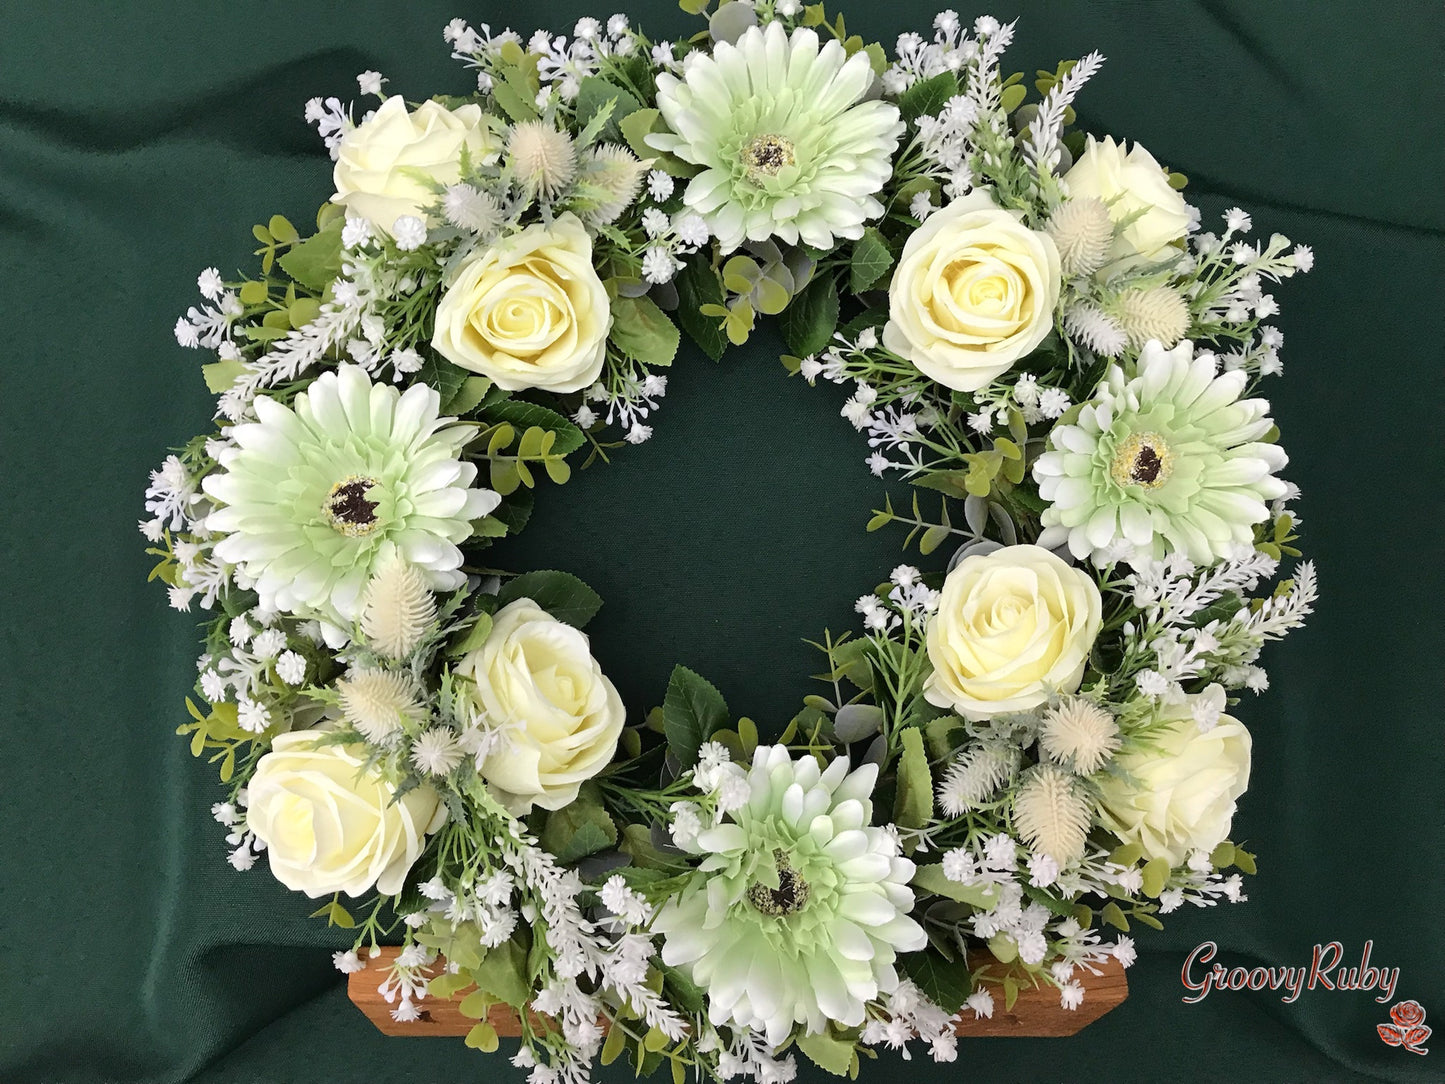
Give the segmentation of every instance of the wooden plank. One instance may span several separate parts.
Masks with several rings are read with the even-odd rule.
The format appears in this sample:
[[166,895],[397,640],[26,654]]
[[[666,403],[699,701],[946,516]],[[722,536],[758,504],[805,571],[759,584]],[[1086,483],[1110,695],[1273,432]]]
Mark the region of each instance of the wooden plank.
[[[1012,1010],[1004,1010],[1002,992],[994,988],[995,1008],[992,1018],[975,1019],[971,1011],[965,1010],[955,1029],[960,1036],[1059,1037],[1073,1035],[1123,1002],[1129,994],[1123,966],[1111,958],[1096,975],[1077,969],[1074,976],[1084,988],[1085,996],[1080,1008],[1070,1011],[1060,1007],[1058,989],[1048,984],[1020,991]],[[427,998],[420,1003],[421,1019],[401,1024],[391,1017],[392,1005],[385,1001],[378,989],[399,949],[385,946],[380,955],[370,960],[368,968],[348,976],[348,996],[381,1032],[396,1036],[464,1036],[476,1021],[463,1016],[457,1009],[467,990],[460,991],[448,999]],[[520,1020],[516,1011],[504,1006],[493,1006],[488,1019],[501,1037],[514,1037],[520,1035]],[[439,958],[433,969],[439,973],[445,963]],[[985,961],[974,960],[975,967]]]

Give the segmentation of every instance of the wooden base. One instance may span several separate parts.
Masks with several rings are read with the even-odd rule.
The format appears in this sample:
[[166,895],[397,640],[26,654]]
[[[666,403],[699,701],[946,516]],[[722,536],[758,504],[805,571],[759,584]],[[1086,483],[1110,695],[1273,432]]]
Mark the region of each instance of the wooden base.
[[[1060,1037],[1072,1035],[1121,1004],[1129,994],[1124,968],[1113,958],[1100,966],[1100,975],[1076,970],[1075,979],[1084,987],[1085,996],[1080,1008],[1070,1011],[1060,1007],[1058,989],[1048,984],[1021,990],[1012,1010],[1004,1011],[1002,991],[996,990],[993,1017],[975,1019],[972,1011],[964,1010],[955,1028],[961,1037]],[[386,946],[365,970],[349,975],[348,996],[379,1030],[392,1036],[465,1036],[476,1022],[457,1011],[466,989],[447,999],[428,998],[420,1003],[421,1019],[403,1024],[392,1019],[391,1008],[377,990],[399,949]],[[493,1006],[488,1018],[500,1037],[520,1036],[520,1020],[516,1011],[506,1006]],[[444,964],[439,958],[435,968],[439,972]]]

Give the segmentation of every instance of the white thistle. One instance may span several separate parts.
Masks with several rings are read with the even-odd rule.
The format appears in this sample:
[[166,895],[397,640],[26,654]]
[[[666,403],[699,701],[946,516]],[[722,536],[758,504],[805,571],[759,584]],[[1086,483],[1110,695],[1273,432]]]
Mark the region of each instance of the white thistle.
[[957,757],[944,775],[937,788],[939,804],[950,817],[958,817],[991,797],[1008,782],[1017,768],[1017,752],[1013,749],[995,744],[981,744]]
[[1080,793],[1071,774],[1050,766],[1043,766],[1031,773],[1014,797],[1014,822],[1019,832],[1036,850],[1052,857],[1062,868],[1083,856],[1091,820],[1091,806]]
[[410,654],[422,640],[437,616],[435,599],[420,571],[402,558],[397,557],[378,568],[368,585],[361,620],[361,628],[371,646],[388,658],[399,659]]
[[375,744],[387,744],[393,741],[406,722],[417,719],[423,711],[411,683],[405,675],[379,670],[357,670],[336,682],[336,688],[346,720],[369,741]]
[[1067,200],[1053,213],[1046,227],[1059,252],[1062,272],[1067,279],[1089,275],[1099,269],[1106,261],[1113,242],[1114,229],[1108,208],[1102,201],[1093,196]]
[[512,166],[523,186],[548,201],[553,200],[572,183],[576,176],[578,163],[576,149],[569,135],[542,121],[529,121],[513,127],[508,142],[508,152]]
[[1120,745],[1118,725],[1108,711],[1086,699],[1071,696],[1044,714],[1039,741],[1048,756],[1070,766],[1081,775],[1088,775],[1100,769]]
[[580,180],[595,188],[595,206],[580,216],[590,225],[603,225],[616,221],[636,200],[649,167],[638,160],[629,149],[618,144],[606,143],[589,149],[583,157]]
[[1128,342],[1127,335],[1114,319],[1093,306],[1085,303],[1079,303],[1070,307],[1064,314],[1065,329],[1073,338],[1081,342],[1096,354],[1105,357],[1116,357],[1122,353]]
[[435,727],[426,731],[414,740],[411,747],[411,760],[418,770],[439,776],[446,776],[461,763],[464,755],[453,732],[445,727]]
[[1139,347],[1151,339],[1159,340],[1166,348],[1174,347],[1187,334],[1191,320],[1189,306],[1179,292],[1165,285],[1146,288],[1132,288],[1124,291],[1116,299],[1113,308],[1114,318],[1129,339],[1130,344]]
[[457,183],[447,187],[443,196],[442,207],[446,219],[454,226],[481,236],[487,236],[496,232],[502,224],[501,210],[494,196],[469,184]]

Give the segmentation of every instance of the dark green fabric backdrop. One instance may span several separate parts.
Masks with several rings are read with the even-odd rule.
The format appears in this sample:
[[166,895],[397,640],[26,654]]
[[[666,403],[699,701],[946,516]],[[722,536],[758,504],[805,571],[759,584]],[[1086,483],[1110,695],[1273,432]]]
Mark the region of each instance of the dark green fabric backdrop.
[[[251,224],[279,210],[301,223],[329,192],[329,162],[300,113],[311,94],[354,95],[354,74],[375,67],[411,98],[469,86],[439,36],[450,17],[567,30],[580,14],[611,14],[570,0],[507,6],[496,1],[12,3],[0,28],[0,532],[0,774],[0,1079],[17,1082],[417,1082],[522,1079],[501,1057],[485,1059],[452,1041],[384,1039],[349,1005],[328,954],[341,943],[260,868],[243,876],[225,864],[211,775],[174,736],[197,650],[192,619],[166,609],[135,530],[146,471],[209,417],[197,360],[170,337],[203,266],[248,267]],[[994,12],[1023,18],[1009,67],[1028,71],[1098,47],[1110,60],[1078,104],[1084,126],[1138,139],[1187,176],[1209,216],[1239,201],[1261,226],[1315,245],[1318,270],[1283,287],[1286,377],[1270,386],[1325,596],[1318,616],[1270,659],[1273,689],[1240,711],[1255,735],[1256,770],[1235,829],[1261,857],[1248,905],[1176,915],[1165,934],[1141,936],[1129,1002],[1073,1040],[966,1041],[953,1067],[883,1057],[866,1079],[1070,1081],[1440,1079],[1445,1030],[1426,1058],[1384,1046],[1374,1033],[1386,1010],[1367,993],[1219,993],[1185,1006],[1178,969],[1191,947],[1213,938],[1227,963],[1306,964],[1316,942],[1342,941],[1351,959],[1373,938],[1373,961],[1403,968],[1397,996],[1418,999],[1445,1028],[1442,849],[1441,468],[1445,14],[1438,2],[1030,0]],[[677,364],[654,441],[546,496],[512,563],[574,569],[607,597],[593,643],[634,711],[655,703],[676,660],[711,674],[737,710],[774,723],[790,715],[813,663],[800,638],[853,626],[850,601],[898,562],[899,535],[861,531],[880,494],[834,393],[783,379],[771,330],[717,366],[689,352]],[[847,11],[850,29],[886,40],[932,21],[928,4],[859,2]],[[687,21],[667,0],[633,0],[629,13],[659,37],[686,33]]]

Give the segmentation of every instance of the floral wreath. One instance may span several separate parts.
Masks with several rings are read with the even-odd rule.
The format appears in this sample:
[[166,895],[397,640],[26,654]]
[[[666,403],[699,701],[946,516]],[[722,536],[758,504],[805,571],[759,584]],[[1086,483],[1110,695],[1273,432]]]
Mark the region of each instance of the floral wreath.
[[[217,420],[152,474],[142,525],[175,608],[209,610],[188,732],[193,753],[216,763],[229,797],[213,807],[239,871],[264,853],[277,880],[324,902],[317,914],[357,935],[335,965],[356,972],[391,938],[405,947],[378,979],[398,1022],[467,987],[473,1046],[496,1049],[490,1007],[526,1008],[516,1063],[540,1082],[575,1081],[627,1050],[640,1070],[781,1082],[795,1075],[794,1049],[832,1072],[855,1074],[869,1046],[923,1040],[939,1061],[956,1056],[955,1020],[1047,983],[1074,1009],[1084,973],[1135,957],[1128,930],[1181,907],[1239,900],[1254,857],[1227,837],[1250,768],[1250,733],[1229,712],[1237,689],[1264,690],[1261,646],[1301,624],[1316,596],[1311,565],[1267,588],[1298,527],[1269,405],[1252,391],[1281,365],[1270,283],[1310,268],[1307,247],[1247,240],[1250,216],[1232,208],[1214,235],[1146,149],[1072,131],[1074,97],[1103,62],[1097,53],[1037,74],[1036,95],[999,65],[1015,27],[941,12],[931,38],[903,33],[892,55],[799,0],[682,0],[708,27],[685,42],[650,41],[621,16],[578,21],[572,38],[449,24],[444,38],[477,77],[477,93],[408,104],[371,71],[357,81],[380,105],[360,118],[334,97],[306,105],[333,157],[336,192],[306,238],[281,215],[255,228],[261,273],[232,283],[210,268],[176,338],[217,355],[204,369]],[[867,439],[869,468],[917,487],[910,508],[876,510],[867,529],[903,524],[923,554],[953,548],[946,576],[903,565],[856,603],[863,631],[822,638],[823,684],[771,745],[700,675],[678,666],[656,711],[631,719],[581,631],[601,600],[566,571],[489,572],[477,554],[525,526],[537,490],[650,435],[683,331],[710,357],[747,340],[759,314],[780,317],[791,374],[853,387],[842,413]]]

